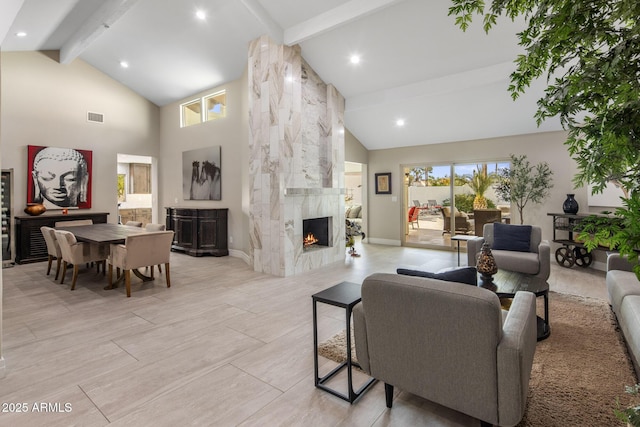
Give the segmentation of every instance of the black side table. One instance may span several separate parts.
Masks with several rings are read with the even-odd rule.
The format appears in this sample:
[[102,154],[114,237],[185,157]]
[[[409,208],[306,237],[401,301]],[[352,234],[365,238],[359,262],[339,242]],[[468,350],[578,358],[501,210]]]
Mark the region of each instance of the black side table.
[[[361,285],[349,282],[343,282],[334,286],[313,295],[312,294],[313,306],[314,359],[314,378],[315,386],[353,404],[371,386],[376,382],[376,378],[370,378],[361,388],[356,391],[353,390],[353,377],[352,366],[360,367],[358,364],[352,361],[351,352],[351,344],[352,340],[350,323],[353,308],[357,303],[361,301]],[[346,312],[346,361],[343,362],[323,377],[319,377],[318,348],[317,307],[318,302],[340,307],[345,308]],[[344,368],[347,369],[348,394],[344,394],[328,387],[324,384]]]

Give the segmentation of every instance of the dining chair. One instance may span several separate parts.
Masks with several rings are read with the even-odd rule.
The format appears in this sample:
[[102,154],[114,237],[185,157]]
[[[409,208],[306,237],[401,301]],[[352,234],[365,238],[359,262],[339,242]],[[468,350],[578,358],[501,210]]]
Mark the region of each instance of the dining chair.
[[138,227],[142,227],[143,223],[138,221],[126,221],[128,222],[123,225],[127,226]]
[[131,297],[131,270],[162,264],[165,266],[165,275],[167,287],[170,287],[170,251],[174,233],[173,231],[157,231],[132,235],[127,237],[124,244],[112,244],[108,261],[108,276],[109,284],[112,284],[113,267],[123,270],[127,297]]
[[62,274],[60,283],[63,284],[68,265],[73,264],[73,274],[71,290],[74,290],[76,283],[80,265],[95,262],[103,265],[103,273],[104,271],[104,265],[108,255],[105,250],[106,245],[99,245],[86,243],[77,241],[73,233],[65,230],[55,230],[55,236],[60,247],[63,263]]
[[55,229],[47,226],[42,226],[40,229],[44,237],[47,248],[48,256],[48,260],[47,275],[49,275],[51,270],[52,265],[52,261],[55,259],[57,261],[56,266],[56,272],[54,280],[57,280],[59,275],[61,265],[62,257],[60,247],[57,241],[55,233]]
[[[55,222],[55,228],[62,227],[71,227],[78,226],[93,225],[93,219],[82,219],[78,220],[59,221]],[[93,249],[102,253],[108,253],[109,248],[108,245],[103,245],[95,244],[91,243],[91,245],[100,246]],[[98,273],[101,264],[104,268],[104,263],[97,263],[97,271]],[[103,267],[103,274],[105,271]]]
[[[166,225],[164,224],[159,224],[149,223],[145,225],[144,229],[149,232],[164,231],[166,230]],[[162,269],[161,264],[157,265],[159,273],[162,273]],[[155,276],[154,275],[154,266],[151,266],[151,277]]]

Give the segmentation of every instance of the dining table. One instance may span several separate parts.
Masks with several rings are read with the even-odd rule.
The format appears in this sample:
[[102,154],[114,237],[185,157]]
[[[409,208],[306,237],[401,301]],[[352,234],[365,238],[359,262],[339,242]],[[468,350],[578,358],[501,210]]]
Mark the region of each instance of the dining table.
[[[73,233],[77,241],[98,244],[124,244],[128,236],[140,234],[148,232],[144,228],[110,223],[100,223],[98,224],[84,225],[65,227],[56,227],[55,230],[64,230]],[[108,290],[118,287],[118,284],[122,281],[124,276],[119,274],[118,268],[117,279],[114,283],[110,283],[103,289]],[[132,269],[133,274],[146,282],[155,279],[142,273],[137,269]]]
[[65,227],[56,227],[57,230],[64,230],[73,233],[77,241],[84,242],[102,244],[125,244],[126,237],[147,232],[144,228],[110,223],[100,223],[98,224],[85,225]]

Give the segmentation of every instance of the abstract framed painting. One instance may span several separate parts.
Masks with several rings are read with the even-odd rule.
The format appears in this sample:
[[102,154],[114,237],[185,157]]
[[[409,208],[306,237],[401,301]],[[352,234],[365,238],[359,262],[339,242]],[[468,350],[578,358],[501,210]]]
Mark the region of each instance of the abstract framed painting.
[[221,146],[214,146],[212,147],[186,151],[182,153],[183,179],[183,198],[186,200],[221,200]]
[[78,149],[28,145],[28,168],[27,203],[41,203],[48,209],[91,209],[92,193],[92,151]]

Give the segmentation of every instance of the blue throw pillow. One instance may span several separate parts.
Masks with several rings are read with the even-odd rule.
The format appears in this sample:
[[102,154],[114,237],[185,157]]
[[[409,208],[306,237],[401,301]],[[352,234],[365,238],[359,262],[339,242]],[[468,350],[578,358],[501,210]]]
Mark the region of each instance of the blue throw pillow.
[[443,271],[436,273],[417,270],[398,268],[397,270],[397,274],[429,278],[468,284],[476,286],[477,284],[477,271],[475,267],[462,267],[459,268]]
[[514,225],[498,223],[494,223],[493,240],[492,249],[512,251],[529,252],[532,226],[528,225]]

